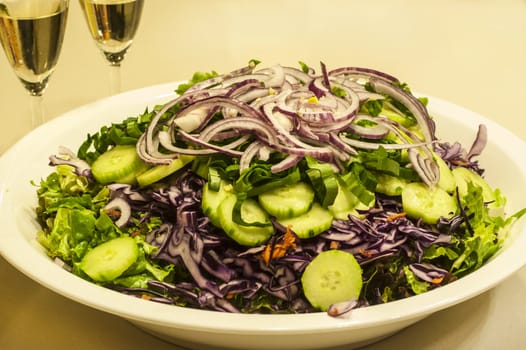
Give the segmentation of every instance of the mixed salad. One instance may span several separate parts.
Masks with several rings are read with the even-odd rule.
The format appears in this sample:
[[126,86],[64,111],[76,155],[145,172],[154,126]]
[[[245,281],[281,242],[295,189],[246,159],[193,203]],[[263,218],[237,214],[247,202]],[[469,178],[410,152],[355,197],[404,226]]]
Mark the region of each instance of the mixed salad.
[[126,294],[166,304],[230,312],[259,313],[304,313],[322,310],[335,317],[355,308],[398,300],[444,286],[481,267],[499,249],[513,222],[526,212],[504,215],[505,197],[484,180],[484,171],[476,158],[483,150],[487,137],[483,124],[469,148],[439,139],[424,99],[413,96],[408,86],[389,74],[368,68],[346,67],[329,70],[322,62],[319,72],[302,62],[296,67],[277,65],[260,69],[256,60],[250,60],[248,65],[227,74],[196,73],[189,82],[178,86],[176,98],[143,113],[100,128],[98,132],[88,135],[76,152],[63,148],[49,159],[55,170],[37,184],[38,205],[36,212],[41,228],[37,238],[57,263],[82,278]]

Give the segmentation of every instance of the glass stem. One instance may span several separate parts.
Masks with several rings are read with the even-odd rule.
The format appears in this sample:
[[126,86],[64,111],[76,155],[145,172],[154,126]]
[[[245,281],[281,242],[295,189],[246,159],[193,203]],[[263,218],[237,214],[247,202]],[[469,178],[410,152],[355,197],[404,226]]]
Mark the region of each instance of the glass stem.
[[44,120],[43,101],[43,95],[41,94],[31,94],[30,97],[31,120],[31,125],[32,129],[33,129],[43,124]]
[[120,63],[112,63],[110,66],[110,92],[113,96],[113,94],[117,94],[121,92],[121,70]]

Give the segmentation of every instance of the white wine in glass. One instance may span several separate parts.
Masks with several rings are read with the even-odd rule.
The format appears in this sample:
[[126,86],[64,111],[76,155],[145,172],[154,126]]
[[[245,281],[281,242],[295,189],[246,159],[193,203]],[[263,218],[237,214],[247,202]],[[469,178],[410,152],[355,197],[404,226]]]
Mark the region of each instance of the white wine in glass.
[[79,0],[82,9],[90,32],[97,46],[103,52],[105,59],[110,63],[110,89],[112,93],[118,93],[121,89],[121,76],[120,66],[133,40],[139,25],[141,15],[144,1],[142,0]]
[[0,0],[0,40],[8,60],[15,73],[31,96],[32,120],[32,127],[36,127],[43,122],[42,96],[48,84],[48,81],[56,66],[61,49],[66,25],[69,0]]

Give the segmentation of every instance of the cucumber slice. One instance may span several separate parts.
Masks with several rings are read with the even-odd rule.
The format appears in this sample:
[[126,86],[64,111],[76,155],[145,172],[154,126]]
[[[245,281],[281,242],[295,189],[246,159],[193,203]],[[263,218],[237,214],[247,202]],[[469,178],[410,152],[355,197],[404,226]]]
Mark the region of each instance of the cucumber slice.
[[318,203],[314,202],[310,210],[303,214],[295,217],[283,219],[278,219],[278,222],[285,226],[290,226],[292,230],[299,238],[304,239],[313,237],[327,230],[332,226],[333,216],[330,211],[324,208]]
[[416,219],[420,218],[426,223],[435,224],[441,216],[448,218],[456,214],[458,210],[457,202],[453,196],[449,195],[446,191],[439,187],[431,188],[420,182],[415,182],[405,186],[401,194],[403,210],[411,217]]
[[400,196],[404,187],[409,183],[407,180],[394,176],[386,174],[379,173],[375,175],[377,182],[376,192],[388,195],[389,196]]
[[241,217],[247,222],[269,222],[269,226],[247,226],[238,224],[232,220],[232,216],[233,210],[237,200],[236,195],[232,193],[228,193],[218,207],[218,212],[219,222],[221,227],[229,237],[241,245],[248,246],[256,246],[264,243],[272,236],[274,229],[269,220],[268,215],[259,205],[254,199],[246,199],[241,206]]
[[137,174],[139,174],[149,169],[150,169],[151,166],[143,162],[137,169],[136,171],[130,173],[125,176],[114,181],[116,183],[132,184],[133,185],[137,183]]
[[383,116],[398,123],[403,126],[408,127],[414,126],[416,124],[415,123],[414,119],[411,119],[396,112],[390,109],[384,108],[381,109],[383,110],[379,113]]
[[351,215],[359,217],[360,215],[356,209],[361,209],[365,210],[371,207],[375,201],[373,196],[373,200],[368,205],[364,204],[348,189],[343,181],[339,179],[338,193],[332,205],[328,207],[328,209],[335,219],[343,220],[347,220],[350,214]]
[[126,236],[110,240],[97,246],[88,252],[83,258],[80,263],[80,269],[95,281],[100,282],[108,282],[113,280],[121,275],[135,262],[139,255],[139,250],[137,244],[133,238]]
[[171,163],[167,165],[158,165],[151,168],[137,175],[137,181],[140,187],[144,187],[154,183],[174,173],[182,168],[187,164],[192,161],[195,157],[186,155],[181,155],[178,159],[173,159]]
[[136,152],[135,146],[131,145],[118,145],[99,156],[91,165],[91,170],[94,177],[99,183],[104,184],[120,181],[129,181],[133,178],[131,181],[135,181],[135,177],[129,177],[144,166],[144,162],[139,157]]
[[320,253],[308,264],[302,276],[301,281],[305,296],[312,306],[326,312],[332,304],[359,298],[362,287],[362,270],[359,264],[351,253],[339,250],[329,250]]
[[478,174],[471,170],[467,168],[462,167],[458,167],[454,169],[453,168],[452,173],[455,179],[459,194],[461,199],[467,194],[468,190],[468,182],[472,182],[474,186],[479,186],[482,188],[482,192],[483,198],[485,202],[493,202],[496,198],[494,192],[487,182]]
[[226,197],[229,193],[232,194],[232,185],[231,185],[224,181],[221,181],[219,191],[214,191],[210,189],[207,182],[203,187],[203,191],[202,196],[201,205],[203,212],[210,220],[213,225],[220,228],[221,224],[219,219],[219,215],[218,208],[221,203]]
[[439,173],[440,177],[439,179],[438,186],[446,191],[446,192],[451,193],[455,192],[456,186],[456,181],[454,176],[451,170],[446,163],[441,157],[434,153],[434,158],[439,168]]
[[259,203],[269,214],[278,218],[287,218],[301,215],[305,213],[310,209],[314,199],[315,193],[311,186],[302,182],[282,186],[263,193],[259,195]]

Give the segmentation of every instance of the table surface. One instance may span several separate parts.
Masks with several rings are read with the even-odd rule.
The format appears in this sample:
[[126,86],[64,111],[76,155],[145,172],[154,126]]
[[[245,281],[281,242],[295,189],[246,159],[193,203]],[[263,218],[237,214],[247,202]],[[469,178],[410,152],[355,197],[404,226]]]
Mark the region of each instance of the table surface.
[[[526,99],[526,0],[452,0],[430,1],[404,0],[328,0],[323,2],[311,0],[268,0],[263,2],[246,0],[194,1],[148,0],[145,5],[139,31],[122,67],[124,91],[146,86],[185,79],[198,69],[225,72],[244,65],[251,58],[258,58],[268,65],[276,63],[294,65],[300,60],[316,66],[321,60],[330,67],[348,65],[372,67],[391,73],[409,84],[414,90],[454,102],[495,120],[526,140],[526,119],[523,112]],[[173,350],[178,348],[144,333],[122,319],[78,304],[40,286],[20,273],[0,257],[0,349],[142,349]],[[417,348],[422,349],[507,349],[522,348],[526,339],[526,304],[523,297],[526,290],[526,267],[497,287],[465,303],[437,313],[381,342],[371,345],[367,349]],[[89,36],[77,1],[71,1],[66,34],[60,59],[44,98],[47,121],[73,108],[109,96],[108,68]],[[0,54],[0,107],[1,113],[0,154],[30,130],[28,97],[9,66],[4,54]]]

